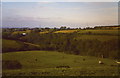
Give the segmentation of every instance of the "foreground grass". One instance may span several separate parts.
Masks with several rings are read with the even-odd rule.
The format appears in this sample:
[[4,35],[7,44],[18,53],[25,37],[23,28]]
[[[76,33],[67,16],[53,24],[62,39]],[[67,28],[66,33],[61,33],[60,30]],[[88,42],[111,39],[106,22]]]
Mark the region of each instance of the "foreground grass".
[[[3,55],[3,60],[18,60],[22,65],[23,66],[22,69],[14,70],[3,70],[3,75],[11,76],[16,75],[29,76],[33,75],[34,76],[66,76],[117,76],[118,74],[118,69],[117,64],[113,61],[115,60],[109,59],[103,59],[94,57],[86,56],[73,55],[56,52],[48,51],[20,51],[22,52],[5,53]],[[71,68],[55,68],[58,66],[68,66]],[[97,62],[100,60],[104,62],[105,63],[101,65]],[[82,60],[85,59],[84,61]],[[37,58],[37,62],[36,60]]]

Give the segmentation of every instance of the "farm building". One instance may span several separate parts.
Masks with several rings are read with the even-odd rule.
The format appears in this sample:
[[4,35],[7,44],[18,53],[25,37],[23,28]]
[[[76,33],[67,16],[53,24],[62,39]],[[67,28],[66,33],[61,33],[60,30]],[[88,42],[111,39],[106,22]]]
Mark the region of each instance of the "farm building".
[[22,33],[23,36],[27,35],[25,34],[27,33]]

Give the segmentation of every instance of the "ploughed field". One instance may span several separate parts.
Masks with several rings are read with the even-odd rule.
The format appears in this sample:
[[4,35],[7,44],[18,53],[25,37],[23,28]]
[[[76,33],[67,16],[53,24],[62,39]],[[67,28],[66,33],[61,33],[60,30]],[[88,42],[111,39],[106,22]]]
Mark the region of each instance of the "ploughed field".
[[[115,60],[104,58],[100,58],[88,56],[82,56],[78,55],[66,54],[62,52],[48,51],[18,51],[20,52],[15,52],[3,53],[2,57],[3,63],[3,76],[117,76],[119,74],[118,71],[118,64],[116,64]],[[103,63],[104,64],[99,64],[99,61],[102,61]]]

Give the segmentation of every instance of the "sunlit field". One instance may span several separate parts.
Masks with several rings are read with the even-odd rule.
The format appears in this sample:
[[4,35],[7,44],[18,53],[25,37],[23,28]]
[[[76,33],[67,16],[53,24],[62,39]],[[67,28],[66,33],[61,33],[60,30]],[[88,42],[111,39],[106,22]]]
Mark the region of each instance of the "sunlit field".
[[[21,52],[5,53],[3,55],[3,61],[7,60],[12,61],[12,60],[16,60],[21,63],[22,67],[21,69],[13,69],[15,70],[8,69],[4,69],[3,71],[3,75],[14,76],[20,75],[23,76],[30,76],[28,75],[35,76],[63,76],[61,75],[70,76],[117,76],[118,74],[118,64],[116,64],[115,60],[109,59],[105,59],[93,57],[87,56],[74,55],[57,52],[51,51],[19,51]],[[99,64],[99,60],[103,61],[104,64]]]
[[62,30],[54,32],[55,33],[70,33],[77,32],[77,30]]
[[80,30],[79,33],[83,34],[87,33],[91,34],[95,34],[106,35],[119,35],[118,31],[119,33],[120,31],[120,30],[116,29],[108,30],[104,30],[98,29],[100,30]]

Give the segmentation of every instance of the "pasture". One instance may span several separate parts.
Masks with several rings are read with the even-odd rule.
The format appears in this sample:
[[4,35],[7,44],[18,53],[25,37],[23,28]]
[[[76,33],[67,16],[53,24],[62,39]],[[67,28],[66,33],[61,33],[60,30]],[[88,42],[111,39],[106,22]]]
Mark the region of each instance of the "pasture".
[[26,33],[30,33],[31,31],[32,30],[27,30],[25,31],[16,31],[12,33],[12,35],[16,34],[20,33],[18,34]]
[[55,33],[71,33],[79,31],[77,30],[62,30],[54,32]]
[[5,49],[12,49],[10,50],[15,49],[20,49],[23,45],[23,43],[15,41],[16,40],[12,40],[2,39],[2,48]]
[[79,39],[86,40],[94,40],[105,41],[114,40],[118,40],[119,36],[111,35],[113,36],[109,35],[80,35],[78,36],[74,39],[78,39],[79,41]]
[[[13,69],[15,70],[9,69],[3,69],[3,76],[7,75],[8,76],[26,76],[117,76],[118,74],[118,66],[115,61],[115,60],[104,58],[100,58],[88,56],[84,56],[76,55],[66,54],[62,52],[48,51],[22,51],[18,52],[8,53],[3,53],[2,57],[3,61],[8,60],[15,60],[19,61],[22,65],[22,68],[20,69]],[[105,64],[99,64],[98,61],[100,60]],[[66,68],[65,66],[69,67],[70,68]],[[59,67],[61,68],[56,68]],[[63,67],[61,67],[62,65]]]
[[97,34],[100,35],[98,34],[107,35],[120,35],[118,32],[120,32],[120,30],[116,29],[112,30],[79,30],[78,34],[79,33],[84,34],[88,33],[91,34]]
[[38,32],[41,34],[45,34],[50,32],[48,31],[44,31],[42,32]]
[[2,50],[3,54],[5,52],[11,51],[10,52],[14,51],[25,50],[29,50],[39,48],[41,46],[38,45],[26,42],[24,42],[13,40],[6,39],[2,39]]
[[88,40],[86,39],[90,40],[94,40],[105,41],[114,40],[118,40],[118,39],[120,36],[118,32],[120,31],[120,30],[79,30],[78,33],[81,34],[74,39],[76,39],[80,40],[78,39]]

